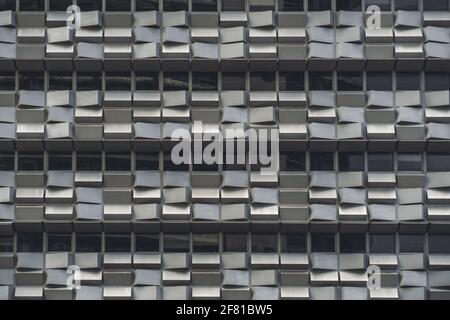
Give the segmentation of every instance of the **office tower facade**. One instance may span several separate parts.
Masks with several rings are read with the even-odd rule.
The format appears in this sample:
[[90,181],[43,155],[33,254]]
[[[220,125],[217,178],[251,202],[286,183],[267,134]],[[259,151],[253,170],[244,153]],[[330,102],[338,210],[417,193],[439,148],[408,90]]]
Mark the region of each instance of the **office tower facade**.
[[[2,0],[0,8],[0,299],[450,299],[450,14],[447,0],[156,0]],[[263,173],[264,163],[249,163],[249,151],[236,157],[245,163],[206,164],[202,163],[174,164],[171,150],[178,144],[170,138],[177,129],[193,134],[217,134],[228,129],[278,130],[278,169]]]

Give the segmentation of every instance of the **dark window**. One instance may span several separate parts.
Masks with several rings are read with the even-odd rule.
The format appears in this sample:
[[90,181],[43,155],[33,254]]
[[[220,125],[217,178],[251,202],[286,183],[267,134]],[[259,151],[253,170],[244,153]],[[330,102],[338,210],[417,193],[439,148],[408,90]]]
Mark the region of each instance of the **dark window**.
[[281,11],[303,11],[304,9],[303,0],[278,0],[278,10]]
[[136,154],[135,157],[135,169],[138,170],[159,170],[159,156],[158,152],[153,154]]
[[368,170],[371,171],[393,171],[393,153],[368,153]]
[[136,0],[136,11],[148,11],[159,10],[159,0]]
[[192,11],[217,11],[217,0],[192,0]]
[[337,10],[352,11],[357,11],[361,10],[361,0],[337,0],[336,2]]
[[189,252],[190,250],[189,235],[185,234],[164,234],[164,252]]
[[136,72],[135,75],[135,89],[138,90],[159,90],[159,73],[155,72]]
[[193,252],[200,252],[217,253],[219,250],[219,235],[217,234],[193,234]]
[[45,0],[20,0],[20,10],[23,11],[44,11],[45,9]]
[[370,234],[369,236],[370,242],[370,253],[385,253],[387,254],[396,252],[395,241],[395,235],[391,234]]
[[131,9],[131,1],[127,0],[106,0],[106,11],[130,11]]
[[1,237],[0,238],[0,253],[9,253],[14,251],[14,241],[12,235],[11,237],[7,237],[3,236]]
[[42,171],[43,169],[43,155],[41,154],[19,154],[18,159],[18,170],[21,171]]
[[420,153],[398,153],[397,160],[397,166],[398,171],[422,171],[422,157]]
[[217,73],[215,72],[194,72],[192,75],[192,90],[195,91],[217,91],[218,86],[217,83]]
[[366,10],[369,6],[374,5],[376,5],[380,7],[381,11],[391,11],[391,0],[366,0]]
[[11,91],[15,90],[15,73],[13,72],[2,72],[0,75],[0,90],[5,91]]
[[107,153],[105,157],[105,166],[107,171],[130,171],[131,169],[131,161],[130,154],[113,154]]
[[18,233],[17,236],[17,251],[20,252],[43,252],[43,233],[39,232],[35,232],[31,233]]
[[222,0],[222,11],[245,11],[245,0]]
[[331,152],[311,152],[310,155],[310,170],[313,171],[333,171],[334,169],[334,154]]
[[423,7],[424,11],[447,11],[449,10],[448,1],[449,0],[423,0]]
[[102,9],[102,0],[76,0],[77,5],[80,7],[81,11],[93,11],[97,10],[101,11]]
[[102,158],[101,154],[84,154],[78,153],[77,156],[77,171],[101,171],[102,169]]
[[253,91],[275,91],[276,86],[275,83],[275,73],[273,72],[251,72],[250,75],[250,90]]
[[48,89],[51,90],[71,90],[73,89],[72,84],[72,74],[70,73],[49,73],[49,85]]
[[49,10],[52,11],[66,11],[68,7],[72,5],[74,1],[70,0],[49,0]]
[[105,85],[106,90],[113,91],[127,91],[131,90],[131,76],[129,72],[117,72],[112,73],[107,73],[105,77]]
[[335,234],[323,233],[314,233],[312,234],[311,235],[311,251],[314,252],[334,252],[336,251],[335,244]]
[[396,89],[399,90],[420,90],[420,73],[414,72],[397,72],[396,75]]
[[418,234],[403,234],[399,235],[399,243],[400,247],[399,249],[401,253],[420,253],[424,251],[424,235]]
[[338,75],[338,90],[341,91],[362,91],[363,89],[363,77],[362,73],[358,72],[339,72]]
[[275,234],[252,234],[251,237],[252,249],[252,253],[274,253],[278,252],[278,246],[277,235]]
[[71,245],[72,241],[71,240],[71,234],[48,234],[47,239],[47,251],[52,252],[68,252],[72,250]]
[[428,238],[429,246],[429,253],[432,254],[450,254],[450,235],[446,234],[429,234]]
[[49,154],[48,157],[48,170],[72,170],[72,154],[68,153],[66,154]]
[[180,11],[182,10],[187,11],[188,9],[188,0],[164,0],[164,11]]
[[226,252],[247,252],[248,249],[247,236],[246,234],[238,234],[230,233],[228,234],[223,234],[223,251]]
[[259,0],[249,0],[249,7],[250,11],[257,11],[274,10],[275,8],[274,0],[267,0],[263,1]]
[[304,73],[302,72],[280,72],[279,75],[279,91],[304,91]]
[[19,82],[19,89],[22,90],[33,90],[40,91],[44,90],[44,74],[41,72],[29,72],[25,73],[20,73]]
[[307,241],[306,234],[294,234],[291,233],[287,234],[282,234],[281,237],[281,252],[284,253],[306,253],[307,251]]
[[131,238],[130,234],[108,234],[106,235],[105,236],[105,252],[130,252],[131,248]]
[[14,171],[14,164],[15,162],[14,158],[14,154],[1,154],[0,157],[0,171]]
[[333,78],[332,73],[320,72],[309,72],[309,90],[332,90],[333,88]]
[[189,77],[188,73],[183,73],[179,72],[175,73],[166,72],[164,73],[163,82],[163,90],[166,91],[174,91],[189,90]]
[[102,250],[102,238],[100,234],[77,234],[76,239],[76,251],[79,252],[101,252]]
[[366,239],[365,234],[350,234],[352,233],[347,234],[341,233],[339,237],[340,237],[340,252],[343,253],[364,253],[366,250]]
[[450,171],[450,153],[427,153],[427,171],[437,172],[442,171]]
[[377,91],[392,91],[392,73],[388,72],[367,72],[366,74],[367,86],[367,90],[370,91],[370,90]]
[[362,153],[350,153],[342,152],[340,153],[339,154],[339,171],[364,171],[364,154]]
[[[395,10],[402,10],[413,11],[417,11],[419,10],[418,5],[418,0],[395,0]],[[429,0],[425,0],[427,1]]]
[[331,0],[308,0],[308,11],[318,11],[331,10]]
[[228,73],[222,73],[222,90],[244,90],[246,89],[245,82],[245,73],[232,73],[226,72]]
[[189,163],[175,164],[173,163],[171,158],[171,154],[170,153],[168,154],[164,154],[164,171],[189,171]]
[[449,73],[435,72],[426,72],[425,75],[425,90],[428,91],[440,91],[449,90],[450,86],[450,80]]
[[0,11],[6,11],[10,10],[12,11],[16,11],[16,1],[14,0],[1,0],[0,3]]
[[136,234],[135,237],[135,251],[138,252],[160,252],[159,243],[159,235],[157,234]]
[[305,153],[303,152],[284,152],[280,153],[280,171],[305,171]]
[[242,150],[242,152],[228,151],[227,144],[232,144],[227,141],[224,143],[223,162],[222,166],[223,170],[241,170],[246,171],[247,156],[245,153],[245,144],[241,139],[238,143],[238,139],[234,139],[234,150]]
[[102,77],[100,73],[77,73],[77,90],[80,91],[101,90],[102,90]]

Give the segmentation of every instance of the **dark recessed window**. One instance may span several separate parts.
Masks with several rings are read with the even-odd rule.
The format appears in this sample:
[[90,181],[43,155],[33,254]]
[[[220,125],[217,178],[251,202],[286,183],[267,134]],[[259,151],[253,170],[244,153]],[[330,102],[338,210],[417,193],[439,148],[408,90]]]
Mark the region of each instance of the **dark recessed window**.
[[19,154],[18,159],[18,170],[21,171],[42,171],[43,169],[43,155],[41,154]]
[[251,72],[250,75],[250,90],[253,91],[275,91],[276,87],[275,80],[275,73],[273,72]]
[[136,0],[136,11],[148,11],[159,10],[159,0]]
[[190,250],[189,235],[187,234],[164,234],[164,252],[189,252]]
[[247,252],[248,248],[247,238],[247,234],[238,234],[230,233],[228,234],[223,234],[223,251],[226,252]]
[[371,171],[393,171],[393,153],[368,153],[368,170]]
[[192,90],[195,91],[217,91],[218,86],[217,73],[215,72],[196,72],[192,73]]
[[245,0],[222,0],[222,11],[245,11]]
[[131,248],[131,235],[129,234],[106,234],[105,237],[105,252],[130,252]]
[[159,73],[155,72],[154,73],[150,72],[136,72],[135,75],[135,89],[138,90],[159,90]]
[[16,1],[14,0],[1,0],[0,3],[0,11],[7,11],[11,10],[12,11],[16,11]]
[[138,170],[159,170],[159,154],[157,153],[154,153],[150,154],[136,154],[135,157],[135,169]]
[[392,91],[392,73],[390,72],[367,72],[366,74],[367,88],[368,91],[372,90],[375,91]]
[[284,253],[306,253],[307,251],[307,239],[306,234],[302,234],[290,233],[288,234],[281,234],[281,252]]
[[252,253],[274,253],[278,252],[278,246],[277,235],[275,234],[251,234]]
[[428,239],[429,249],[429,253],[432,254],[450,254],[450,235],[446,234],[429,234]]
[[174,164],[171,157],[171,156],[170,152],[169,154],[164,154],[164,171],[189,171],[189,163]]
[[20,0],[20,10],[23,11],[44,11],[45,9],[45,0]]
[[303,152],[297,151],[299,152],[281,152],[280,155],[280,171],[305,171],[305,153]]
[[41,72],[29,72],[25,73],[20,73],[19,80],[19,89],[22,90],[33,90],[40,91],[44,90],[44,74]]
[[15,89],[15,73],[13,72],[4,72],[0,73],[0,90],[5,91],[14,91]]
[[338,90],[341,91],[362,91],[363,89],[363,77],[362,73],[358,72],[339,72],[338,75]]
[[278,0],[278,11],[303,11],[304,9],[303,0]]
[[313,171],[333,171],[334,169],[334,153],[332,152],[311,152],[310,155],[310,170]]
[[107,153],[105,157],[105,167],[107,171],[130,171],[131,169],[131,161],[130,154],[115,154]]
[[331,10],[331,0],[308,0],[308,11],[320,11]]
[[424,252],[424,235],[420,234],[400,234],[399,237],[399,243],[400,247],[399,249],[401,253],[419,253]]
[[163,76],[163,90],[166,91],[176,91],[189,90],[189,77],[188,73],[184,73],[180,72],[175,73],[165,72]]
[[188,9],[188,0],[164,0],[164,11],[183,11],[181,10],[187,11]]
[[337,10],[350,11],[360,11],[361,9],[361,0],[337,0],[336,3]]
[[370,234],[369,237],[370,249],[370,253],[387,253],[387,254],[396,252],[395,239],[395,235],[393,234]]
[[66,154],[49,154],[48,157],[48,170],[72,170],[72,154],[68,153]]
[[101,171],[102,169],[102,158],[101,154],[86,154],[78,153],[77,156],[77,171]]
[[14,240],[12,236],[10,237],[9,237],[4,236],[0,237],[0,253],[9,253],[14,251]]
[[102,90],[102,78],[101,73],[82,73],[78,72],[77,75],[77,90],[80,91],[101,90]]
[[391,0],[366,0],[365,5],[366,3],[366,10],[369,6],[373,5],[377,5],[379,7],[381,11],[391,11]]
[[72,242],[72,235],[70,234],[48,234],[47,239],[47,251],[52,252],[68,252],[72,250],[71,246]]
[[450,84],[450,80],[449,73],[437,72],[426,72],[425,75],[425,90],[428,91],[440,91],[449,90]]
[[398,153],[397,160],[397,167],[398,171],[422,171],[422,157],[420,153]]
[[279,75],[279,91],[304,91],[304,73],[302,72],[280,72]]
[[366,250],[366,238],[365,234],[355,234],[351,233],[347,234],[345,233],[341,233],[339,237],[340,239],[340,252],[343,253],[364,253]]
[[12,154],[0,154],[0,171],[14,171],[14,165],[15,161],[14,158],[14,154],[10,153]]
[[217,0],[192,0],[192,11],[217,11]]
[[424,11],[449,11],[448,0],[423,0],[423,7]]
[[111,91],[127,91],[131,90],[131,74],[128,72],[116,72],[112,73],[107,73],[105,77],[105,85],[106,90]]
[[131,9],[131,1],[127,0],[106,0],[106,11],[130,11]]
[[437,172],[450,171],[450,153],[427,153],[427,171]]
[[135,237],[135,251],[138,252],[160,252],[159,243],[159,235],[157,234],[136,234]]
[[193,234],[193,252],[215,253],[219,252],[219,235],[217,234]]
[[49,85],[48,89],[51,90],[71,90],[73,89],[72,84],[72,73],[49,73]]
[[97,10],[101,11],[102,9],[102,0],[76,0],[77,5],[80,7],[81,11],[93,11]]
[[418,11],[419,9],[418,4],[418,0],[395,0],[395,10],[401,10],[414,11]]
[[263,1],[259,0],[249,0],[249,7],[250,11],[265,11],[272,10],[272,12],[275,8],[275,5],[274,0],[267,0]]
[[342,152],[340,153],[339,154],[339,171],[364,171],[364,154],[362,153],[352,153]]
[[336,248],[335,247],[335,234],[327,233],[314,233],[312,234],[311,235],[311,251],[314,252],[335,252]]
[[68,7],[72,5],[74,1],[70,0],[49,0],[49,10],[52,11],[66,11]]
[[101,234],[77,234],[76,237],[76,251],[79,252],[101,252],[102,250],[102,239]]
[[17,236],[17,251],[20,252],[43,252],[43,233],[39,232],[35,232],[31,233],[18,233]]
[[397,72],[396,75],[396,90],[420,90],[420,73],[414,72]]
[[227,73],[222,72],[222,90],[244,90],[246,89],[245,82],[245,73],[239,73],[225,72]]
[[333,88],[333,78],[332,73],[320,72],[309,72],[309,90],[332,90]]
[[[245,153],[245,144],[242,140],[238,142],[236,138],[234,141],[234,146],[233,151],[228,151],[227,145],[232,143],[228,141],[224,142],[223,162],[222,165],[223,170],[239,170],[246,171],[247,156]],[[242,150],[242,152],[235,152],[235,150]]]

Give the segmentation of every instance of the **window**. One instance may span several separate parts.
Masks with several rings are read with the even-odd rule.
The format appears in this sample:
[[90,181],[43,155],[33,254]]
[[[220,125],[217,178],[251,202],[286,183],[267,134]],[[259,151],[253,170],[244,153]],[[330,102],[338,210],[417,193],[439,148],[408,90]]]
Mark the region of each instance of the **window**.
[[250,11],[260,11],[275,10],[275,7],[274,0],[249,0],[249,7]]
[[131,89],[131,77],[130,73],[126,72],[115,72],[113,73],[107,73],[105,77],[105,85],[106,90],[111,91],[130,91]]
[[343,172],[354,171],[364,171],[364,154],[362,153],[350,153],[343,152],[339,153],[339,171],[345,171]]
[[49,154],[48,157],[48,170],[72,170],[72,154],[68,153],[66,154]]
[[367,72],[366,74],[367,86],[367,90],[370,91],[370,90],[377,91],[392,91],[392,73],[388,72]]
[[424,11],[449,11],[448,0],[423,0],[423,7]]
[[190,250],[189,235],[187,234],[164,234],[164,252],[173,252],[175,253],[180,252],[189,252]]
[[18,159],[18,170],[21,171],[42,171],[43,169],[43,155],[41,154],[19,154]]
[[15,161],[14,158],[14,154],[10,153],[12,154],[0,154],[0,171],[14,171],[14,165]]
[[435,72],[426,72],[425,75],[425,90],[428,91],[434,91],[449,90],[450,84],[450,80],[449,73]]
[[308,11],[320,11],[331,10],[331,0],[308,0]]
[[223,251],[226,252],[247,252],[248,248],[247,239],[247,235],[245,234],[238,234],[231,233],[227,234],[223,234]]
[[281,234],[281,252],[284,253],[307,253],[307,241],[306,234],[296,234],[291,233],[287,234]]
[[70,73],[49,73],[49,84],[48,89],[51,90],[71,90],[73,89],[72,84],[72,74]]
[[280,72],[279,75],[279,91],[304,91],[304,73],[302,72]]
[[281,11],[303,11],[304,9],[303,0],[278,0],[278,10]]
[[222,73],[222,90],[245,90],[246,86],[245,85],[245,73],[235,73],[225,72],[227,73]]
[[164,0],[164,11],[180,11],[182,10],[187,11],[188,9],[188,0]]
[[418,4],[418,0],[395,0],[395,10],[401,10],[414,11],[418,11],[419,9]]
[[222,11],[245,11],[245,0],[222,0]]
[[0,238],[0,253],[10,253],[14,251],[14,240],[12,236],[11,237],[7,237],[3,236],[1,237]]
[[63,11],[65,12],[69,6],[70,6],[74,3],[73,2],[72,0],[49,0],[49,10],[52,11]]
[[339,237],[340,237],[340,252],[343,253],[365,253],[366,251],[366,238],[365,234],[341,233]]
[[393,153],[368,153],[368,170],[371,171],[393,171]]
[[363,77],[362,73],[358,72],[339,72],[338,75],[338,90],[341,91],[362,91],[363,89]]
[[138,252],[160,252],[159,243],[159,235],[157,234],[148,235],[150,234],[136,234],[135,237],[135,251]]
[[76,239],[76,251],[81,253],[86,252],[101,252],[102,250],[102,239],[101,234],[77,234]]
[[155,72],[136,72],[135,75],[135,89],[138,90],[159,90],[159,73]]
[[278,252],[278,246],[277,235],[275,234],[252,234],[251,237],[252,249],[252,253],[274,253]]
[[219,251],[219,235],[217,234],[193,234],[193,252],[214,253],[218,253]]
[[396,89],[399,90],[420,90],[420,73],[414,72],[397,72],[396,75]]
[[367,0],[365,1],[366,5],[366,9],[370,6],[372,5],[376,5],[380,7],[381,11],[391,11],[391,0]]
[[131,238],[130,234],[106,234],[105,237],[105,252],[130,252],[131,250]]
[[136,9],[136,11],[148,11],[159,10],[159,0],[136,0],[136,5],[135,3]]
[[427,153],[427,171],[435,172],[446,171],[450,171],[450,153]]
[[105,166],[107,171],[130,171],[131,169],[131,161],[130,154],[113,154],[107,153],[105,157]]
[[159,170],[159,156],[158,152],[153,154],[136,154],[135,157],[135,169],[138,170]]
[[18,233],[17,236],[17,251],[20,252],[43,252],[43,233],[39,232],[35,232],[31,233]]
[[273,72],[251,72],[250,75],[250,90],[253,91],[275,91],[275,73]]
[[101,90],[102,90],[102,77],[100,73],[77,73],[77,90],[80,91]]
[[77,5],[80,7],[81,11],[93,11],[97,10],[101,11],[102,9],[102,0],[76,0]]
[[172,91],[189,90],[189,77],[188,73],[183,73],[179,72],[175,73],[166,72],[164,73],[163,84],[163,90],[166,91]]
[[398,153],[397,158],[397,170],[400,171],[422,171],[422,157],[420,153]]
[[48,234],[47,239],[47,251],[50,252],[68,252],[72,250],[71,245],[71,234]]
[[20,10],[23,11],[44,11],[45,9],[45,0],[20,0]]
[[187,164],[184,163],[177,165],[172,162],[171,155],[170,153],[166,153],[168,154],[164,154],[164,166],[163,170],[166,171],[189,171],[189,166],[188,162]]
[[29,72],[25,73],[20,73],[19,80],[19,89],[22,90],[33,90],[40,91],[44,90],[44,74],[41,72]]
[[337,10],[340,11],[340,10],[349,11],[360,11],[361,9],[361,0],[339,0],[337,1],[336,2]]
[[215,72],[194,72],[192,75],[192,90],[195,91],[217,91],[218,86],[217,81],[217,73]]
[[309,90],[333,90],[333,78],[332,73],[318,72],[309,72]]
[[217,0],[192,0],[192,11],[217,11]]
[[371,234],[369,235],[370,245],[370,253],[382,253],[387,254],[396,252],[395,241],[395,235],[391,234]]
[[428,239],[429,249],[429,253],[432,254],[450,254],[450,235],[446,234],[429,234]]
[[311,235],[311,251],[314,252],[335,252],[335,234],[327,233],[314,233],[312,234]]
[[2,72],[0,75],[0,90],[3,91],[14,91],[15,89],[15,73],[13,72]]
[[106,0],[106,11],[130,11],[131,9],[131,1],[127,0]]
[[400,247],[399,249],[401,253],[420,253],[424,251],[424,236],[420,234],[400,234],[399,237],[399,243]]
[[334,169],[334,153],[332,152],[311,152],[310,155],[310,170],[313,171],[333,171]]
[[1,0],[0,3],[0,11],[7,11],[9,10],[16,11],[16,1],[14,0]]
[[101,171],[102,169],[102,158],[101,154],[86,154],[78,153],[77,156],[77,171]]
[[305,171],[305,153],[303,152],[281,152],[280,155],[280,171]]

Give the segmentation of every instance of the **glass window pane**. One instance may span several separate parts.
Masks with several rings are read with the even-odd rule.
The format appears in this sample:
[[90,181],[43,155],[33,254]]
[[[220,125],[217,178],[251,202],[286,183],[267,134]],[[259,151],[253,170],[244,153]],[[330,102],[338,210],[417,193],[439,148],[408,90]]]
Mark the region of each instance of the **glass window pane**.
[[361,0],[337,0],[336,3],[337,10],[352,11],[357,11],[361,10]]
[[183,11],[181,10],[187,11],[188,9],[188,0],[164,0],[164,11]]
[[304,73],[302,72],[280,72],[279,75],[279,91],[304,91]]
[[0,73],[0,90],[3,91],[14,91],[15,89],[15,73],[13,72],[4,72]]
[[192,11],[217,11],[217,0],[192,0]]
[[74,1],[70,0],[49,0],[49,10],[52,11],[66,11],[68,7],[72,5]]
[[135,157],[135,169],[138,170],[159,170],[159,156],[158,152],[153,154],[136,154]]
[[131,9],[131,1],[129,0],[106,0],[106,11],[130,11]]
[[333,171],[334,169],[334,153],[332,152],[311,152],[310,155],[310,170],[313,171]]
[[449,11],[448,0],[423,0],[423,5],[424,11]]
[[71,90],[73,89],[72,82],[72,74],[70,73],[49,73],[49,90]]
[[78,153],[77,156],[77,171],[101,171],[102,169],[102,158],[101,154],[86,154]]
[[43,233],[39,232],[34,232],[30,233],[18,233],[17,236],[17,251],[20,252],[43,252]]
[[350,153],[342,152],[340,153],[339,154],[339,171],[364,171],[364,154],[362,153]]
[[111,171],[130,171],[131,169],[131,161],[130,154],[111,154],[107,153],[105,157],[105,164],[106,170]]
[[49,154],[48,157],[48,170],[72,170],[72,154],[68,153],[66,154]]
[[219,235],[217,234],[193,234],[193,252],[215,253],[219,253]]
[[18,170],[21,171],[42,171],[43,169],[43,155],[41,154],[19,154],[18,159]]
[[371,171],[393,171],[393,153],[368,153],[368,170]]
[[308,11],[320,11],[331,10],[331,0],[308,0]]
[[425,90],[428,91],[442,91],[449,90],[450,86],[450,80],[449,73],[437,72],[426,72],[425,75]]
[[45,0],[20,0],[20,10],[23,11],[44,11],[45,9]]
[[251,236],[252,248],[252,253],[274,253],[278,252],[278,246],[277,235],[275,234],[254,234],[254,232]]
[[14,240],[12,236],[1,236],[0,239],[0,253],[10,253],[14,251]]
[[138,252],[160,252],[159,243],[159,235],[157,234],[136,234],[135,237],[135,251]]
[[80,91],[101,90],[102,90],[102,78],[101,73],[79,73],[78,71],[77,76],[77,90]]
[[105,252],[130,252],[131,250],[131,235],[129,234],[108,234],[106,235],[105,236]]
[[21,72],[19,78],[19,89],[22,90],[27,90],[40,91],[44,90],[44,74],[41,72],[29,72],[25,73]]
[[363,89],[363,77],[362,73],[358,72],[339,72],[338,75],[338,90],[341,91],[362,91]]
[[12,11],[16,11],[16,1],[14,0],[0,0],[0,11],[7,11],[11,10]]
[[396,75],[396,89],[399,90],[420,90],[420,73],[414,72],[397,72]]
[[304,7],[303,0],[278,0],[278,11],[303,11],[304,9]]
[[159,73],[155,72],[136,72],[135,75],[135,89],[138,90],[159,90]]
[[163,81],[163,90],[166,91],[174,91],[189,90],[189,77],[188,73],[184,73],[180,72],[176,73],[165,72],[164,74]]
[[227,234],[223,234],[223,251],[226,252],[247,252],[248,248],[247,247],[247,235],[245,234],[239,234],[229,233]]
[[102,239],[100,234],[77,234],[76,237],[76,251],[79,252],[101,252],[102,250]]
[[164,163],[163,170],[166,171],[189,171],[189,163],[185,164],[185,163],[178,164],[174,164],[171,157],[170,153],[168,154],[164,154]]
[[303,152],[284,152],[280,153],[280,171],[305,171],[305,153]]
[[284,253],[306,253],[307,251],[307,240],[306,234],[298,234],[290,233],[288,234],[281,234],[281,252]]
[[50,252],[68,252],[72,250],[71,245],[72,241],[71,240],[72,235],[70,234],[48,234],[47,239],[47,251]]
[[422,171],[422,157],[420,153],[398,153],[397,160],[398,171]]
[[250,75],[250,90],[253,91],[275,91],[275,73],[273,72],[251,72]]
[[127,72],[118,72],[116,73],[107,73],[105,77],[106,90],[111,91],[127,91],[131,90],[131,74]]
[[400,234],[399,237],[400,252],[403,253],[420,253],[424,251],[424,235],[418,234],[419,235],[413,234]]
[[77,5],[80,7],[81,11],[89,11],[102,10],[102,0],[76,0]]
[[309,72],[309,90],[333,90],[333,78],[332,73],[320,72]]
[[418,0],[395,0],[395,10],[401,10],[414,11],[418,11],[419,9],[418,4]]
[[222,90],[244,90],[246,89],[245,82],[245,73],[239,73],[223,72],[222,75]]
[[450,153],[427,153],[427,171],[437,172],[442,171],[450,171]]
[[429,234],[428,236],[429,248],[429,253],[432,254],[450,254],[450,235],[446,234]]
[[367,0],[365,1],[366,5],[366,10],[369,6],[374,5],[376,5],[380,7],[381,11],[391,11],[391,1],[389,0]]
[[164,234],[164,252],[189,252],[190,250],[189,235],[185,234]]
[[222,11],[245,11],[245,0],[222,0]]
[[217,73],[215,72],[194,72],[192,75],[192,90],[195,91],[217,91],[218,86],[217,83]]
[[159,0],[136,0],[136,11],[148,11],[159,10]]
[[372,90],[375,91],[392,91],[392,73],[390,72],[367,72],[366,74],[367,88],[368,91]]
[[369,235],[370,243],[370,253],[384,253],[386,254],[391,253],[395,253],[396,251],[395,240],[395,235],[391,234],[371,234]]
[[340,252],[343,253],[365,253],[366,251],[366,238],[365,234],[356,234],[348,233],[350,234],[345,233],[341,233],[339,237],[340,237]]
[[14,154],[10,153],[12,154],[0,154],[0,171],[14,171],[14,165],[15,161],[14,158]]
[[272,10],[272,12],[275,8],[274,0],[248,0],[249,2],[249,7],[250,11],[265,11]]
[[335,234],[323,233],[314,233],[312,234],[311,235],[311,251],[314,252],[335,252]]

